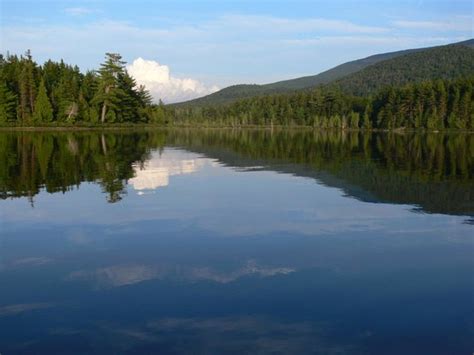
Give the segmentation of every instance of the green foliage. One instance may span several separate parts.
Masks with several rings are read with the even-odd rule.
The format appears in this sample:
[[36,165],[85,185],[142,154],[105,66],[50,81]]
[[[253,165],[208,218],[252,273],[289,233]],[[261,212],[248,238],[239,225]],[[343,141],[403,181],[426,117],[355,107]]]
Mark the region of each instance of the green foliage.
[[374,93],[387,86],[402,86],[411,83],[416,83],[429,80],[440,79],[453,79],[460,78],[474,74],[474,49],[469,47],[456,45],[449,45],[411,53],[388,60],[383,61],[365,68],[357,72],[347,76],[335,82],[334,85],[338,86],[346,93],[354,95],[365,95]]
[[15,94],[7,87],[6,82],[2,80],[0,83],[0,122],[12,121],[16,119],[16,105],[17,99]]
[[115,112],[119,107],[121,100],[125,95],[122,87],[120,86],[119,79],[125,72],[124,63],[121,59],[121,55],[114,53],[106,53],[106,61],[102,64],[99,70],[98,85],[98,89],[95,94],[93,101],[93,103],[101,107],[101,122],[104,123],[107,119],[107,122],[114,122],[116,117]]
[[167,123],[166,120],[166,109],[162,101],[160,100],[159,104],[156,108],[151,114],[150,122],[157,124],[163,124]]
[[[313,89],[280,93],[276,85],[276,94],[256,96],[218,105],[213,103],[205,106],[153,104],[149,92],[143,87],[137,87],[135,80],[128,74],[120,55],[115,53],[107,53],[105,61],[97,72],[80,73],[78,67],[59,62],[48,61],[42,66],[37,66],[28,51],[24,56],[0,56],[0,122],[10,122],[21,125],[42,124],[68,124],[84,122],[88,124],[111,123],[146,123],[173,125],[234,126],[257,125],[311,126],[317,129],[425,129],[432,130],[455,129],[474,130],[474,101],[473,78],[465,74],[474,72],[474,50],[465,44],[395,54],[389,58],[384,56],[370,62],[378,62],[342,80],[336,85],[329,85]],[[359,90],[371,95],[356,96],[352,93]],[[416,82],[427,77],[432,77],[437,79]],[[454,80],[442,78],[464,76]],[[350,85],[354,85],[360,89],[352,90]],[[245,87],[241,87],[243,96],[245,98]],[[408,84],[399,86],[408,80]]]
[[27,57],[21,59],[21,64],[18,69],[19,71],[17,78],[18,83],[17,84],[19,91],[19,97],[20,101],[18,111],[19,119],[24,122],[28,122],[29,121],[34,110],[35,97],[36,97],[37,68],[36,63],[33,62],[31,55],[28,50],[25,55]]
[[411,84],[401,87],[388,87],[369,97],[358,97],[347,95],[336,88],[323,88],[292,94],[256,97],[237,101],[227,105],[200,107],[174,107],[172,125],[227,125],[231,126],[252,125],[307,125],[315,128],[348,129],[399,129],[403,128],[437,130],[448,128],[453,129],[474,129],[472,122],[474,103],[474,77],[452,81],[444,80],[428,81],[416,84]]
[[47,95],[44,81],[42,80],[39,87],[37,96],[34,107],[33,116],[33,120],[35,123],[48,122],[52,121],[53,117],[53,110],[51,104]]
[[66,123],[85,122],[93,124],[102,122],[151,122],[156,109],[159,115],[163,115],[163,108],[153,105],[151,97],[144,87],[137,87],[136,82],[128,74],[119,54],[108,53],[105,61],[98,72],[89,72],[82,74],[77,66],[66,65],[63,61],[55,62],[49,60],[39,67],[33,60],[29,51],[24,56],[19,57],[15,56],[0,57],[0,122],[10,122],[22,125],[39,125],[54,122]]

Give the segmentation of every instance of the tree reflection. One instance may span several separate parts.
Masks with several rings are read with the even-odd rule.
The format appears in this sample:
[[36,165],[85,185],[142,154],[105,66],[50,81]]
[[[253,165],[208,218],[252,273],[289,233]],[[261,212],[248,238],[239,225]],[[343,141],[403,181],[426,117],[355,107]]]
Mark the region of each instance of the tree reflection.
[[143,162],[147,160],[151,146],[158,146],[164,143],[164,134],[153,134],[152,138],[148,133],[93,132],[5,132],[0,134],[0,192],[3,199],[11,197],[27,197],[31,199],[43,188],[48,192],[66,192],[78,186],[83,182],[98,182],[106,194],[108,202],[118,202],[125,193],[126,181],[134,176],[133,162]]
[[474,134],[378,133],[374,134],[357,132],[292,130],[208,130],[190,130],[171,131],[166,141],[205,154],[226,164],[243,168],[261,166],[267,169],[315,178],[326,185],[342,189],[347,195],[364,201],[409,204],[424,212],[469,215],[474,215]]
[[133,166],[142,165],[149,159],[151,150],[162,150],[165,145],[181,147],[188,150],[204,154],[226,165],[246,169],[258,166],[266,169],[315,178],[326,185],[340,188],[348,195],[364,201],[411,204],[424,212],[473,215],[474,187],[474,134],[370,133],[339,131],[281,130],[256,130],[181,129],[177,130],[110,131],[54,132],[0,132],[0,198],[27,197],[31,201],[43,189],[50,193],[69,191],[84,182],[94,182],[100,184],[110,203],[120,201],[126,193],[126,182],[135,176]]

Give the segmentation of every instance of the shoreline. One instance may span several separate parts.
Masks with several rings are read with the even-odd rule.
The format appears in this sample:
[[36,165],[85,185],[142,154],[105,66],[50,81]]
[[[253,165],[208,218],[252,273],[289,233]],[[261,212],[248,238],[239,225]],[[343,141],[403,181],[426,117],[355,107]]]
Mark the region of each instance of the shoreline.
[[48,131],[92,131],[115,130],[121,131],[128,130],[154,130],[161,129],[165,130],[170,129],[214,129],[237,130],[243,129],[264,130],[299,130],[355,132],[368,133],[396,133],[400,134],[409,133],[429,133],[433,134],[442,133],[451,133],[474,134],[474,130],[462,130],[450,129],[438,130],[416,129],[410,129],[400,128],[391,130],[387,129],[381,129],[327,128],[318,128],[311,126],[292,126],[274,125],[274,127],[263,125],[227,126],[229,125],[217,126],[187,125],[173,125],[135,124],[107,124],[102,126],[83,126],[79,125],[75,126],[71,125],[59,126],[19,126],[15,125],[9,126],[0,126],[0,132],[11,131],[29,131],[33,132]]

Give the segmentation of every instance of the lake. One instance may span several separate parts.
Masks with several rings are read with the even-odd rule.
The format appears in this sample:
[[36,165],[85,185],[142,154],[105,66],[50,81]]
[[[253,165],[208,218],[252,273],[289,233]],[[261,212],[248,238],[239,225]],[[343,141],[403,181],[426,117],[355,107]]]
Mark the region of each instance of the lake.
[[474,134],[359,133],[355,132],[295,130],[152,129],[125,131],[38,132],[2,131],[0,135],[0,354],[56,353],[99,354],[109,353],[140,354],[308,353],[327,354],[472,354],[474,347]]

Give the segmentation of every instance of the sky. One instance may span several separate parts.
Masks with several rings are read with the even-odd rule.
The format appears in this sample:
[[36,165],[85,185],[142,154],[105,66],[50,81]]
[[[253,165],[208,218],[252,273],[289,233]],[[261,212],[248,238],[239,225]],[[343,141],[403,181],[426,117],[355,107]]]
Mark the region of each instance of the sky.
[[425,1],[347,0],[316,1],[302,0],[210,0],[128,1],[96,0],[82,1],[0,0],[0,53],[22,54],[29,48],[39,64],[48,59],[61,60],[78,65],[83,71],[96,69],[103,60],[105,52],[119,52],[128,63],[128,69],[138,82],[147,86],[156,100],[161,98],[166,102],[175,102],[205,95],[227,86],[242,83],[266,83],[308,75],[313,75],[345,62],[384,52],[452,43],[474,37],[474,2],[470,0]]

